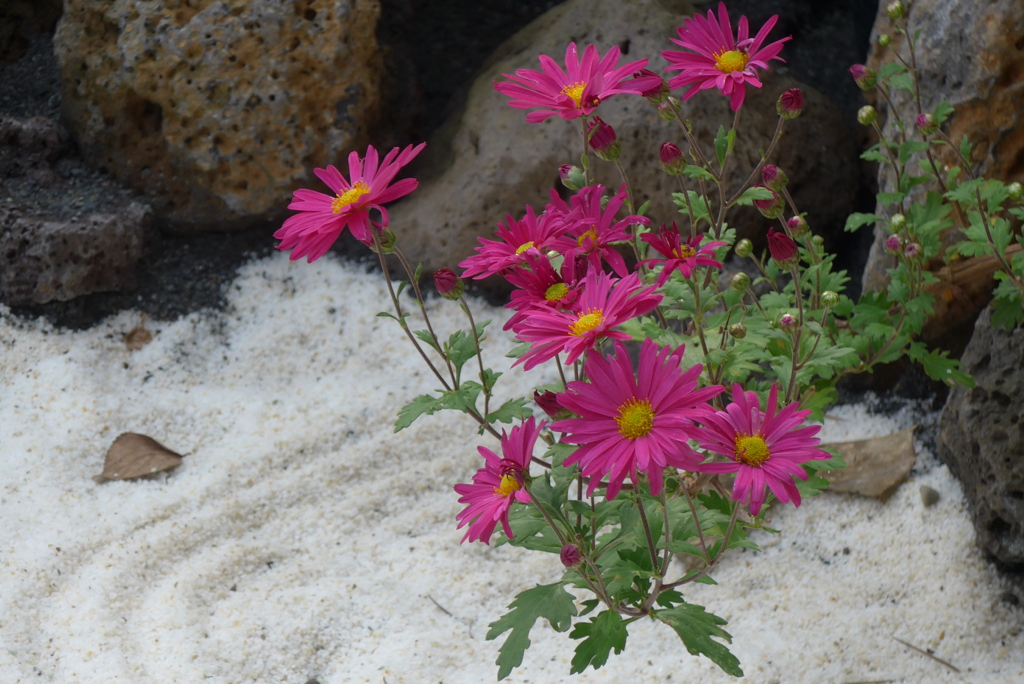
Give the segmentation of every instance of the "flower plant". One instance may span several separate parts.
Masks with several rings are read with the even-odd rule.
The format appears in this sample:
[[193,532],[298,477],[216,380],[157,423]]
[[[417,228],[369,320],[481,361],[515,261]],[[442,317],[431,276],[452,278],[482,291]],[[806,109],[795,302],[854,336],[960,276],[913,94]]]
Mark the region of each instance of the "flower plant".
[[[952,110],[945,102],[926,112],[917,85],[914,46],[901,9],[890,13],[909,50],[875,74],[860,64],[850,70],[856,80],[889,102],[893,136],[887,137],[873,109],[860,111],[861,122],[874,127],[881,140],[863,156],[893,168],[898,187],[879,195],[880,213],[852,215],[845,226],[884,225],[894,263],[886,292],[865,292],[856,303],[843,294],[846,277],[792,199],[785,171],[770,163],[787,121],[799,116],[805,104],[798,88],[779,94],[776,132],[738,190],[725,187],[748,87],[763,87],[757,72],[776,59],[788,37],[764,44],[778,17],[773,17],[752,37],[745,17],[734,35],[725,6],[685,21],[665,58],[678,74],[668,80],[648,70],[644,59],[620,66],[617,47],[600,57],[596,47],[568,45],[563,67],[541,55],[541,71],[522,69],[494,86],[533,124],[557,115],[580,131],[581,157],[559,170],[569,201],[553,190],[542,210],[527,205],[521,219],[507,214],[494,239],[482,238],[475,254],[433,276],[438,293],[461,306],[469,326],[442,338],[431,324],[420,283],[423,268],[411,266],[381,204],[413,191],[415,180],[393,180],[423,145],[389,152],[379,166],[376,150],[350,157],[348,181],[333,167],[316,172],[337,196],[296,190],[293,215],[275,235],[293,259],[320,257],[346,225],[378,255],[395,311],[379,314],[396,320],[440,386],[434,393],[417,397],[399,412],[396,433],[422,415],[450,409],[464,412],[499,442],[499,451],[479,446],[483,464],[469,483],[455,485],[465,541],[504,544],[557,556],[564,570],[559,580],[522,591],[487,633],[488,640],[506,635],[496,662],[500,680],[522,663],[537,618],[577,641],[570,672],[600,667],[625,647],[630,624],[649,617],[675,630],[689,653],[707,656],[730,675],[743,675],[722,618],[685,599],[690,583],[715,584],[711,574],[731,548],[758,549],[748,532],[766,528],[768,510],[777,503],[798,505],[827,486],[821,472],[842,467],[841,459],[820,448],[817,434],[840,377],[904,357],[920,362],[932,379],[970,384],[956,361],[914,339],[932,309],[930,260],[941,255],[940,234],[959,228],[965,238],[945,254],[948,259],[991,253],[999,260],[996,320],[1009,325],[1021,322],[1024,257],[1006,214],[1024,220],[1020,185],[979,178],[970,167],[968,142],[954,145],[941,130]],[[676,131],[654,161],[678,181],[676,217],[649,217],[625,179],[620,188],[604,188],[591,179],[594,163],[618,164],[621,143],[612,126],[593,114],[604,98],[643,96]],[[485,367],[479,350],[489,322],[473,320],[463,278],[504,277],[515,289],[507,306],[514,312],[506,325],[522,343],[508,353],[525,371],[550,363],[559,381],[493,406],[494,390],[501,373]],[[683,87],[685,98],[713,89],[729,99],[735,117],[729,130],[721,126],[710,150],[699,144],[672,91]],[[724,220],[735,209],[765,216],[767,250],[760,254]],[[931,150],[949,146],[961,159],[959,167],[939,169]],[[910,91],[914,115],[899,114],[891,91]],[[412,329],[406,287],[426,327]],[[389,266],[390,253],[406,274],[396,287]],[[747,268],[724,272],[730,252]]]

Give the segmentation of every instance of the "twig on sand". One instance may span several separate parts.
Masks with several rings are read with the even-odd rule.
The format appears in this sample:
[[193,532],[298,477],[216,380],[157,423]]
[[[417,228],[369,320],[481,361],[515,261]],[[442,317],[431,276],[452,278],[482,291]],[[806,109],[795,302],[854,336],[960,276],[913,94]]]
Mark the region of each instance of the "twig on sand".
[[433,597],[428,594],[426,596],[436,607],[449,616],[454,618],[454,615],[447,610],[436,601]]
[[932,654],[927,651],[913,645],[894,636],[892,638],[905,646],[914,650],[942,664],[951,669],[955,672],[960,673],[960,670],[950,663]]

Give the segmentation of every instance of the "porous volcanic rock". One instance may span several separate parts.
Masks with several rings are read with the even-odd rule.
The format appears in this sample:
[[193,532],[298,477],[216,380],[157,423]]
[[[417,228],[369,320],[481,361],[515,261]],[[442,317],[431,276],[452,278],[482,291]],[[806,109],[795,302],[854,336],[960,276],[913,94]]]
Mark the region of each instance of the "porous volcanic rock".
[[963,368],[974,376],[976,388],[957,387],[951,391],[940,418],[937,445],[938,456],[962,483],[977,534],[977,544],[992,558],[1009,567],[1024,571],[1024,327],[1007,330],[991,325],[991,309],[986,309],[978,318],[973,336],[962,357]]
[[[552,118],[541,124],[527,124],[524,111],[508,107],[508,98],[493,90],[493,82],[520,68],[539,69],[538,54],[548,54],[561,64],[568,41],[575,40],[581,50],[588,42],[597,45],[602,55],[615,44],[623,50],[622,62],[650,57],[649,68],[660,72],[666,65],[660,53],[675,46],[669,40],[686,16],[667,9],[670,4],[651,0],[610,1],[570,0],[540,17],[498,49],[469,91],[466,106],[447,131],[435,136],[428,148],[435,166],[422,176],[419,190],[391,208],[391,223],[405,250],[429,269],[452,267],[471,254],[479,236],[490,236],[505,213],[521,218],[527,203],[541,210],[552,188],[559,188],[558,167],[578,161],[582,150],[579,122]],[[767,72],[761,89],[748,88],[742,112],[735,159],[727,180],[736,189],[757,162],[759,149],[766,149],[778,121],[774,103],[786,88],[801,86],[807,103],[802,117],[787,123],[783,138],[771,160],[789,174],[790,189],[801,211],[809,211],[813,229],[843,224],[858,186],[855,144],[841,115],[825,96],[783,74]],[[622,143],[622,159],[638,203],[652,199],[649,216],[655,224],[679,218],[669,194],[679,189],[677,179],[663,174],[657,160],[662,142],[683,140],[677,125],[661,120],[653,106],[639,96],[619,95],[601,104],[598,114],[615,129]],[[713,155],[712,139],[721,124],[729,128],[734,120],[726,99],[715,91],[703,93],[684,103],[684,114],[706,152]],[[744,235],[762,238],[769,222],[751,207],[740,207],[727,218]],[[596,160],[597,180],[616,190],[622,182],[614,166]]]
[[141,203],[134,202],[114,213],[95,213],[67,220],[51,220],[38,216],[27,216],[9,203],[0,204],[0,300],[12,306],[46,303],[53,300],[66,301],[82,295],[98,292],[127,290],[135,286],[136,266],[143,254],[151,218],[149,208]]
[[[956,110],[944,128],[950,138],[958,143],[966,134],[975,146],[970,160],[979,174],[1009,182],[1024,179],[1024,4],[1017,0],[916,0],[907,3],[910,30],[922,32],[915,46],[923,109],[930,112],[941,101],[949,101]],[[949,329],[957,324],[971,321],[988,298],[991,289],[953,282],[938,294],[940,328]],[[893,259],[884,252],[885,229],[879,225],[863,277],[864,289],[884,289],[888,282],[886,269],[893,267]],[[893,57],[875,41],[884,32],[892,37],[890,47],[907,54],[904,35],[897,33],[883,10],[888,1],[881,0],[873,32],[873,46],[867,64],[876,70]],[[953,150],[942,148],[935,153],[939,167],[959,165]],[[887,166],[879,170],[879,190],[892,191],[895,179]],[[892,97],[901,111],[913,112],[909,93],[897,90]],[[959,239],[959,232],[952,230],[945,240],[950,245]],[[881,118],[888,111],[881,101],[876,103]],[[886,131],[892,132],[892,120],[886,122]],[[887,214],[880,206],[876,213]]]
[[68,0],[53,42],[61,73],[63,114],[85,156],[143,194],[165,226],[179,230],[232,228],[284,206],[293,188],[312,182],[312,168],[340,159],[350,149],[364,144],[365,130],[378,105],[379,57],[374,30],[380,7],[374,0]]

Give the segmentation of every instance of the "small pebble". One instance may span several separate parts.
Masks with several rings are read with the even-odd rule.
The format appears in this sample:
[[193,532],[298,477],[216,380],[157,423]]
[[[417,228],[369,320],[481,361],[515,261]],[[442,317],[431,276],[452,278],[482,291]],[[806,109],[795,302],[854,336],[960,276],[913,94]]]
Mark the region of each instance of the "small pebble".
[[935,505],[940,500],[940,496],[939,492],[927,485],[920,485],[919,490],[923,504],[926,508]]

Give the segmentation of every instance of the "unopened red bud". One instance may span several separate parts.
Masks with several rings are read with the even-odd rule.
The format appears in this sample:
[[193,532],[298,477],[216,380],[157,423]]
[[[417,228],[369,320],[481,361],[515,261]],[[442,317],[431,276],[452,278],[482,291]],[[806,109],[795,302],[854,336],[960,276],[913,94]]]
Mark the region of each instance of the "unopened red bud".
[[787,313],[781,316],[778,322],[780,327],[785,330],[791,332],[796,329],[798,321],[796,317],[791,314]]
[[780,168],[774,165],[769,164],[762,167],[761,174],[764,185],[776,192],[780,192],[788,183],[788,177]]
[[775,219],[782,215],[785,209],[785,202],[782,196],[777,193],[773,190],[762,185],[756,185],[752,187],[764,188],[771,193],[771,197],[767,199],[753,200],[753,203],[763,216],[770,219]]
[[854,64],[849,68],[849,72],[853,77],[857,85],[861,90],[866,91],[870,90],[875,87],[877,80],[877,74],[871,69],[862,64]]
[[804,100],[802,92],[799,88],[792,88],[783,92],[776,104],[777,113],[781,118],[789,120],[799,117],[802,112],[804,105]]
[[801,237],[807,233],[808,229],[808,225],[805,219],[801,216],[794,216],[787,220],[786,225],[789,232],[793,237]]
[[570,190],[577,191],[586,186],[586,177],[582,169],[573,165],[566,164],[559,167],[559,175],[564,186]]
[[553,418],[559,418],[563,412],[563,408],[558,401],[557,394],[551,391],[546,391],[542,393],[535,391],[533,397],[536,404],[546,413]]
[[435,286],[438,292],[445,298],[451,300],[456,301],[463,295],[464,289],[464,282],[450,268],[440,268],[434,275]]
[[938,130],[939,124],[933,115],[928,113],[922,113],[917,116],[916,121],[916,127],[923,136],[928,136],[934,133]]
[[575,545],[570,544],[562,547],[560,554],[560,559],[565,567],[575,567],[581,563],[582,559],[578,549]]
[[606,161],[615,161],[619,157],[621,146],[613,128],[607,124],[599,117],[595,116],[588,128],[588,144],[598,157]]
[[903,242],[901,237],[897,235],[890,235],[885,241],[884,247],[886,252],[890,254],[895,255],[902,251]]
[[795,241],[784,232],[776,232],[773,228],[769,228],[767,239],[769,251],[773,260],[781,264],[789,262],[796,255],[797,247]]
[[686,165],[686,161],[680,149],[673,143],[667,142],[661,145],[659,152],[659,158],[663,171],[670,175],[681,175]]
[[670,90],[668,82],[662,77],[656,73],[648,69],[642,69],[632,75],[634,79],[643,79],[640,82],[642,88],[641,95],[653,104],[657,105],[663,102],[669,94]]

